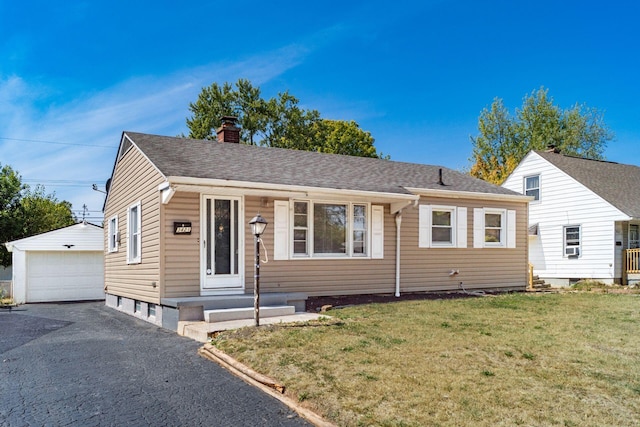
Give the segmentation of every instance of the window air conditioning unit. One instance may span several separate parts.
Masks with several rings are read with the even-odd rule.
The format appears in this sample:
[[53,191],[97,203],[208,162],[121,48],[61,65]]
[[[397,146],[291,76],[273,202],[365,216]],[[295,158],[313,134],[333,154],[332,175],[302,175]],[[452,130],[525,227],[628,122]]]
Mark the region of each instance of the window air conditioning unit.
[[575,246],[570,246],[572,247],[566,247],[565,250],[565,254],[568,256],[578,256],[579,254],[579,247]]

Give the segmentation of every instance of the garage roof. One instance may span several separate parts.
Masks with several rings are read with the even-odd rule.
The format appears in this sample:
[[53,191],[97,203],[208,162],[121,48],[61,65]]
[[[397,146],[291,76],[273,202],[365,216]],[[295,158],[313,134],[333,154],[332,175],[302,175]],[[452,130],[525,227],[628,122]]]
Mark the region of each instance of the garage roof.
[[74,225],[55,230],[29,237],[5,243],[8,251],[12,252],[14,248],[24,251],[104,251],[104,236],[102,227],[88,223],[80,223]]

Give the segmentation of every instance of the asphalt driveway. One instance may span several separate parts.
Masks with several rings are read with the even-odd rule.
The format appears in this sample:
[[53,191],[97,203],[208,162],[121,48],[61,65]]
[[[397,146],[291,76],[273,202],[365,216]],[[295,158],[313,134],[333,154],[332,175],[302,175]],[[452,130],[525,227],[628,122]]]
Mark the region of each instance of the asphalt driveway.
[[198,343],[105,307],[103,302],[58,304],[35,304],[24,306],[13,312],[0,311],[0,426],[150,426],[309,426],[306,422],[284,405],[242,381],[214,363],[197,355]]

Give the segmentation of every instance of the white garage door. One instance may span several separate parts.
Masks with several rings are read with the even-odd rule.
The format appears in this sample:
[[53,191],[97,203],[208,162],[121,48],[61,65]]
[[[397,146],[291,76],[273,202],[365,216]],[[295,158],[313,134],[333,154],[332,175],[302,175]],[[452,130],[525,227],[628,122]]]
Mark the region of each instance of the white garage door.
[[26,302],[67,301],[104,299],[103,282],[103,252],[27,252],[27,277]]

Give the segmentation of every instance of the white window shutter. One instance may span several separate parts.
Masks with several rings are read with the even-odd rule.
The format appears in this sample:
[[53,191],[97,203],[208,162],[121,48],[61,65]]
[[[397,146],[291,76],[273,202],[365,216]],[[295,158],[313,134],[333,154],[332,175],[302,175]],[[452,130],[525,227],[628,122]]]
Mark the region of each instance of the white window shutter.
[[376,259],[380,259],[384,258],[384,206],[375,205],[371,207],[372,211],[371,228],[372,232],[371,241],[371,258]]
[[458,207],[456,210],[456,248],[467,248],[467,207]]
[[507,248],[516,248],[516,210],[507,210]]
[[484,208],[474,208],[474,220],[473,224],[474,242],[474,248],[483,248],[484,246],[485,235],[484,224]]
[[431,238],[430,234],[431,220],[430,218],[431,214],[431,207],[428,205],[419,205],[419,248],[429,248]]
[[289,201],[275,200],[274,203],[274,249],[273,260],[287,260],[289,256]]

